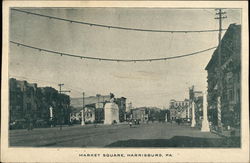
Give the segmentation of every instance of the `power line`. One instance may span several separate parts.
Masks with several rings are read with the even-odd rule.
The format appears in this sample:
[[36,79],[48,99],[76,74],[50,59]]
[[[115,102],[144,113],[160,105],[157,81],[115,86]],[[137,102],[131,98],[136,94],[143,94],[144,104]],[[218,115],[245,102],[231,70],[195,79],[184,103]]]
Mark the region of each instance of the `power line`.
[[[92,26],[104,28],[113,29],[125,30],[132,31],[150,32],[167,33],[194,33],[211,32],[215,32],[219,31],[217,29],[209,30],[164,30],[146,29],[136,28],[126,27],[116,26],[100,24],[93,23],[80,21],[72,20],[58,17],[41,14],[36,13],[22,10],[18,9],[11,9],[11,10],[24,13],[47,18],[52,19],[68,22],[78,24]],[[227,29],[223,29],[221,30],[225,30]]]
[[187,54],[175,56],[170,57],[158,58],[140,59],[122,59],[104,58],[96,57],[82,56],[71,54],[55,51],[41,48],[28,45],[12,41],[9,42],[18,46],[22,46],[27,48],[39,50],[40,52],[42,51],[58,55],[65,56],[73,57],[83,59],[96,60],[103,61],[120,62],[146,62],[157,61],[168,60],[180,58],[186,57],[194,55],[208,51],[209,51],[216,48],[217,47],[213,47],[203,50],[202,50],[195,52]]

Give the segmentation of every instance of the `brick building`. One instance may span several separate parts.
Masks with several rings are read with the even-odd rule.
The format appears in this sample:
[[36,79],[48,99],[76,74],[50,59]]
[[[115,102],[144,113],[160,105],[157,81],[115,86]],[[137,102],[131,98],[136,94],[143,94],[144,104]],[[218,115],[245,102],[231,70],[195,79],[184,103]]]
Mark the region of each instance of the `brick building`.
[[[229,126],[240,127],[241,97],[241,25],[231,24],[228,28],[221,41],[221,68],[222,89],[221,106],[221,121],[224,127]],[[218,86],[219,78],[218,47],[214,52],[210,60],[205,69],[206,69],[208,74],[207,78],[208,86],[208,109],[209,117],[211,117],[212,124],[217,127],[218,123],[217,102],[218,92],[219,94]]]
[[9,113],[10,111],[9,117],[9,121],[12,122],[18,120],[28,120],[26,119],[32,120],[37,118],[37,114],[36,113],[38,112],[36,103],[37,101],[36,94],[37,88],[37,84],[31,83],[26,82],[28,81],[20,81],[13,78],[12,77],[9,81]]
[[50,112],[49,108],[53,108],[53,125],[60,124],[68,124],[69,120],[70,109],[69,107],[70,101],[68,96],[64,94],[59,94],[57,90],[51,87],[37,87],[37,83],[28,83],[27,81],[23,81],[17,80],[11,77],[9,80],[9,110],[10,114],[9,115],[9,119],[10,125],[21,122],[21,124],[16,128],[23,128],[27,126],[27,121],[31,121],[35,128],[36,127],[49,126],[50,123],[52,123],[50,119]]

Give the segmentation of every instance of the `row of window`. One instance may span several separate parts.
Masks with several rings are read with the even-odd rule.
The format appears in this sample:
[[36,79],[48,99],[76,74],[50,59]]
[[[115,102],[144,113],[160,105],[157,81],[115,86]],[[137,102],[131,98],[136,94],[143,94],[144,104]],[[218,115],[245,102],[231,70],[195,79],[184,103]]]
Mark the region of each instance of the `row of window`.
[[189,104],[189,102],[175,102],[174,105],[175,107],[180,106],[185,106]]

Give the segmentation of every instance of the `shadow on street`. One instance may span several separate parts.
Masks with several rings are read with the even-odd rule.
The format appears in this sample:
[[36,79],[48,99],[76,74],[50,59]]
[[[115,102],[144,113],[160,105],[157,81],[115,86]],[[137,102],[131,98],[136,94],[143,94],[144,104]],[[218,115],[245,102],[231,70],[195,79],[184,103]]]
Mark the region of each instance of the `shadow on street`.
[[238,148],[240,147],[240,137],[222,138],[202,138],[183,136],[175,136],[170,139],[132,139],[124,141],[118,141],[110,144],[105,147],[217,147],[221,148],[225,147]]

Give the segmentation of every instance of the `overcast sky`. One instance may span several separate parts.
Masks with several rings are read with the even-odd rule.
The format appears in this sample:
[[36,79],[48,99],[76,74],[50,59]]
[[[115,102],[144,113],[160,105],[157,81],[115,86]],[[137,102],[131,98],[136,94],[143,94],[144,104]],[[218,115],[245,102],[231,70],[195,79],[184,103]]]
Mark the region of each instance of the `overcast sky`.
[[[10,44],[9,71],[9,75],[18,79],[25,79],[30,82],[36,82],[40,86],[51,86],[58,89],[58,83],[65,83],[63,89],[71,90],[70,97],[80,97],[83,90],[87,96],[114,93],[117,98],[123,96],[136,107],[141,106],[147,106],[168,107],[170,99],[183,100],[188,97],[188,88],[193,84],[196,90],[206,90],[206,80],[207,74],[204,69],[212,55],[213,50],[193,56],[173,60],[152,62],[126,63],[109,62],[93,60],[84,60],[63,56],[59,56]],[[142,32],[111,29],[82,25],[45,18],[19,12],[11,11],[10,20],[10,40],[33,46],[77,55],[108,58],[127,59],[134,59],[157,58],[186,54],[216,46],[218,42],[218,32],[204,33],[164,33]],[[136,8],[41,8],[31,9],[23,8],[23,10],[74,20],[100,24],[127,27],[148,29],[171,30],[195,30],[218,29],[218,20],[214,19],[215,15],[215,9],[182,9]],[[227,28],[232,23],[241,24],[241,14],[240,10],[234,9],[226,9],[227,14],[227,19],[223,19],[223,28]]]

